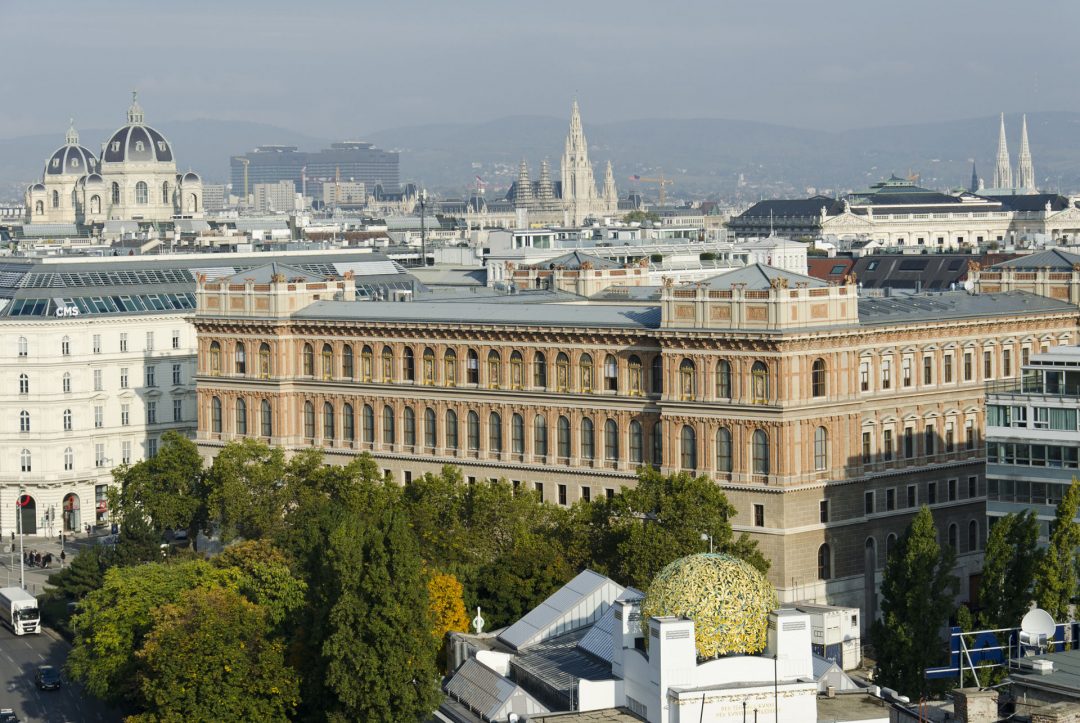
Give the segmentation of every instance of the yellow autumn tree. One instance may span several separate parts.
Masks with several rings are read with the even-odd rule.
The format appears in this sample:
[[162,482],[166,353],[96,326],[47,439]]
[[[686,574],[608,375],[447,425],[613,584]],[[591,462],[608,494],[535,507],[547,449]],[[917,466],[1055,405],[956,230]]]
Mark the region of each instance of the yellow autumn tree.
[[446,634],[453,631],[467,631],[469,624],[463,601],[463,589],[461,583],[451,574],[432,572],[428,580],[429,605],[433,624],[433,634],[436,640],[442,641]]

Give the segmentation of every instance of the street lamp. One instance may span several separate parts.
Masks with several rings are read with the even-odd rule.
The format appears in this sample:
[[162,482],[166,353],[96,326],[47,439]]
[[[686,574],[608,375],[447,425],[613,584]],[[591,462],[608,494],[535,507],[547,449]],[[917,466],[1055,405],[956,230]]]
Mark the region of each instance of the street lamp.
[[713,538],[711,534],[705,533],[701,533],[700,537],[701,541],[709,541],[709,553],[712,554],[713,552]]
[[19,538],[20,554],[20,587],[25,590],[25,569],[24,544],[22,527],[21,522],[23,515],[23,508],[28,501],[27,497],[24,493],[24,488],[20,486],[19,493],[16,504],[17,532]]

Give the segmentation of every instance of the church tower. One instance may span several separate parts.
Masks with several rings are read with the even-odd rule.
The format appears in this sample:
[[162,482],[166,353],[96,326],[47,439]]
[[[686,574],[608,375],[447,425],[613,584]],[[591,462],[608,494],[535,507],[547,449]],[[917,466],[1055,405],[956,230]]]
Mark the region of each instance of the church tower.
[[613,213],[618,210],[618,199],[613,172],[612,164],[609,159],[606,167],[603,191],[602,197],[605,209],[608,213]]
[[529,172],[526,160],[522,159],[519,168],[518,179],[516,185],[515,200],[515,208],[530,207],[532,199],[532,185],[529,176]]
[[1016,187],[1020,190],[1029,193],[1035,193],[1036,187],[1033,166],[1028,140],[1028,136],[1026,120],[1026,114],[1022,118],[1022,125],[1021,142],[1018,161],[1018,175]]
[[579,224],[594,211],[597,199],[596,185],[591,164],[588,157],[587,144],[582,126],[578,105],[575,99],[572,108],[572,114],[561,167],[563,203],[573,224]]
[[1004,119],[1004,115],[1002,112],[1000,124],[999,140],[996,163],[993,180],[993,187],[996,189],[1008,189],[1013,188],[1011,167],[1006,143]]
[[971,177],[969,188],[970,193],[976,193],[980,190],[979,179],[977,173],[976,165],[973,159]]

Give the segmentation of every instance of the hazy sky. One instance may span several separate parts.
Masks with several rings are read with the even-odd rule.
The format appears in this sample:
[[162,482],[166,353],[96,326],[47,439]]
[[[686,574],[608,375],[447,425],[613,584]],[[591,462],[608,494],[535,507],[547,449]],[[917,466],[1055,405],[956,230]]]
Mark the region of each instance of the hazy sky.
[[198,118],[259,120],[323,137],[349,137],[384,128],[433,122],[486,120],[521,113],[564,117],[575,94],[590,122],[647,117],[727,117],[819,128],[844,128],[980,116],[1001,111],[1080,110],[1076,30],[1080,25],[1080,4],[1074,0],[918,0],[818,3],[784,0],[686,2],[623,0],[483,0],[388,2],[317,0],[188,0],[156,3],[143,0],[0,0],[5,66],[0,82],[0,138],[38,132],[62,132],[70,115],[83,128],[121,126],[131,90],[137,87],[149,123]]

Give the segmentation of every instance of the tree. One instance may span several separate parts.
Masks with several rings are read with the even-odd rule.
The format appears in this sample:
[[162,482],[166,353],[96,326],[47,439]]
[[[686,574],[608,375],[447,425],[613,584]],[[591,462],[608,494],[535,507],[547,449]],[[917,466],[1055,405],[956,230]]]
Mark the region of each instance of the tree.
[[473,582],[473,594],[469,599],[475,599],[490,629],[495,629],[509,624],[521,618],[572,578],[576,572],[562,555],[559,544],[549,536],[536,534],[524,534],[511,550],[501,554],[478,571]]
[[641,210],[633,210],[624,215],[623,220],[624,222],[629,224],[634,223],[641,223],[647,221],[656,223],[660,221],[659,215],[654,212]]
[[427,584],[429,607],[433,625],[433,636],[440,645],[448,632],[462,632],[468,630],[469,620],[466,614],[463,599],[463,589],[461,583],[452,575],[435,572],[429,576]]
[[1010,514],[998,519],[990,529],[987,542],[979,596],[981,608],[979,618],[982,625],[989,628],[1009,628],[1017,626],[1030,604],[1036,568],[1041,556],[1038,546],[1038,520],[1033,511],[1026,511],[1019,514]]
[[263,609],[267,622],[272,626],[279,626],[286,621],[290,614],[302,608],[305,602],[306,583],[292,574],[289,558],[266,540],[252,540],[230,546],[212,560],[212,565],[223,572],[229,586]]
[[118,492],[109,500],[123,527],[138,525],[138,519],[146,520],[154,535],[160,537],[166,529],[187,530],[194,541],[206,518],[206,504],[202,458],[194,442],[173,429],[162,434],[162,445],[156,455],[133,465],[123,465],[113,470],[113,476],[118,484]]
[[1056,620],[1067,620],[1070,614],[1070,603],[1077,593],[1077,548],[1080,543],[1080,527],[1075,520],[1080,508],[1080,480],[1074,477],[1070,486],[1057,506],[1049,543],[1036,568],[1034,589],[1036,602]]
[[85,548],[73,558],[69,557],[70,563],[49,577],[49,584],[55,587],[57,593],[70,600],[80,600],[89,593],[103,586],[106,571],[118,562],[117,552],[108,546],[92,545]]
[[246,599],[236,590],[215,587],[187,590],[180,594],[178,602],[161,606],[151,613],[152,627],[141,650],[136,654],[141,666],[139,684],[148,711],[129,719],[140,723],[187,720],[288,721],[298,702],[298,675],[285,664],[283,644],[271,636],[272,626],[262,608]]
[[940,660],[943,650],[940,629],[953,609],[953,600],[960,583],[951,573],[955,559],[955,549],[938,545],[936,528],[929,507],[923,506],[916,514],[904,535],[897,543],[886,564],[882,587],[882,619],[873,624],[873,639],[877,653],[875,682],[895,689],[912,697],[925,695],[928,687],[923,671]]
[[209,514],[216,523],[223,541],[228,541],[236,538],[253,539],[271,535],[281,529],[288,493],[286,482],[286,466],[283,450],[279,447],[271,448],[262,440],[245,439],[227,444],[217,454],[207,474],[208,504]]

